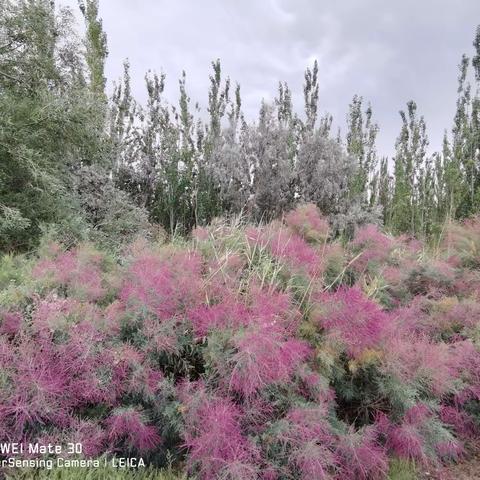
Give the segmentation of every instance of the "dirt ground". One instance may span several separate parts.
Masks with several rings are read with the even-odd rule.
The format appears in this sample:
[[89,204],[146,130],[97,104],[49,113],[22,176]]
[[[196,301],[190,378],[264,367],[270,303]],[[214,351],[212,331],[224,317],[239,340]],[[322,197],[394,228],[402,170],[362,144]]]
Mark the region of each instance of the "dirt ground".
[[476,457],[467,462],[456,465],[448,469],[448,474],[451,476],[446,478],[445,480],[450,479],[454,480],[469,480],[480,479],[480,456]]
[[458,464],[441,469],[422,472],[422,476],[418,480],[428,480],[426,479],[434,480],[480,480],[480,455],[476,455],[476,456]]

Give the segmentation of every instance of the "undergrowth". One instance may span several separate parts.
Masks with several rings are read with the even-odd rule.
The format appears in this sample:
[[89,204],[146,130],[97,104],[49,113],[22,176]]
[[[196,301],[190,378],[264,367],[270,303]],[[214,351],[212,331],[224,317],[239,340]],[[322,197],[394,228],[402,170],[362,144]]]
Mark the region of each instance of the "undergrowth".
[[[414,479],[412,465],[438,468],[465,458],[465,447],[478,442],[480,423],[480,258],[480,221],[474,220],[448,228],[434,255],[417,240],[389,236],[370,224],[359,229],[351,241],[343,243],[331,238],[328,224],[310,204],[286,214],[284,220],[256,227],[218,222],[193,232],[191,239],[156,244],[138,239],[116,259],[88,244],[67,249],[57,244],[44,245],[36,257],[3,257],[0,266],[0,442],[81,443],[83,457],[116,456],[141,456],[150,467],[143,478],[175,478],[159,472],[170,465],[198,479]],[[91,479],[102,478],[103,472],[88,471]],[[57,470],[52,478],[68,478],[63,473]]]

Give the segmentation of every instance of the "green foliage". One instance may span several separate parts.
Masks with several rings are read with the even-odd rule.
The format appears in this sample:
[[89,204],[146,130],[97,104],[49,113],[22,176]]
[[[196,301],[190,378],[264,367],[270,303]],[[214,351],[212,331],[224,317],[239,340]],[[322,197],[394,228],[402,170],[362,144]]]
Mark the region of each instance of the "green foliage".
[[410,461],[401,459],[392,459],[390,462],[390,466],[388,474],[388,480],[418,480],[418,472],[416,468],[414,463]]
[[109,178],[107,172],[99,167],[83,167],[76,172],[73,180],[74,198],[79,203],[79,210],[84,213],[84,217],[90,230],[89,237],[100,244],[113,249],[117,246],[129,244],[138,236],[147,237],[151,230],[146,211],[132,203],[126,192],[119,190]]
[[26,281],[26,271],[28,268],[28,263],[24,257],[20,255],[4,254],[0,257],[0,291],[12,284],[19,285]]
[[5,479],[12,480],[42,480],[46,479],[61,480],[134,480],[188,480],[185,475],[177,474],[170,470],[162,470],[150,467],[144,468],[140,467],[136,469],[128,469],[109,466],[103,466],[104,458],[100,459],[101,468],[84,468],[80,467],[62,468],[55,468],[51,470],[43,469],[23,469],[7,475]]
[[[212,62],[207,109],[208,119],[201,118],[199,105],[192,106],[188,92],[185,71],[179,80],[179,102],[175,107],[164,100],[165,75],[148,72],[145,78],[147,101],[142,106],[132,97],[128,62],[122,80],[115,88],[109,103],[105,93],[105,65],[108,49],[97,0],[78,0],[85,22],[85,32],[79,37],[75,32],[72,13],[48,0],[0,0],[2,15],[0,22],[0,161],[0,251],[31,250],[45,231],[55,231],[69,243],[90,238],[115,248],[137,228],[136,216],[144,233],[145,213],[149,221],[160,225],[171,235],[184,234],[218,216],[242,214],[256,221],[276,219],[299,202],[314,202],[329,219],[334,233],[350,238],[359,224],[383,222],[390,231],[424,237],[439,237],[448,220],[472,216],[480,206],[480,171],[477,164],[480,147],[479,96],[480,34],[477,28],[472,59],[464,54],[460,66],[457,107],[451,138],[445,133],[442,151],[428,156],[426,126],[413,100],[400,112],[402,123],[393,164],[377,155],[376,141],[379,128],[374,121],[370,104],[365,109],[363,98],[355,94],[349,107],[346,136],[331,137],[332,116],[319,116],[319,89],[318,62],[304,71],[304,116],[295,113],[292,91],[286,82],[279,82],[278,93],[271,105],[263,101],[257,122],[248,123],[243,116],[240,86],[225,76],[219,59]],[[99,184],[109,186],[101,226],[92,217],[88,200],[71,194],[78,185],[78,172],[90,165],[102,167],[97,173]]]
[[417,107],[413,100],[407,103],[407,113],[401,110],[402,128],[396,143],[395,170],[394,175],[395,182],[391,208],[391,229],[397,233],[405,233],[418,234],[423,226],[420,196],[424,193],[422,184],[425,166],[426,148],[428,144],[426,133],[426,127],[423,117],[418,118],[416,113]]
[[22,216],[21,212],[16,208],[11,208],[6,206],[2,206],[2,214],[0,218],[0,236],[4,244],[10,243],[15,238],[21,235],[23,231],[27,229],[30,226],[31,222],[30,220]]
[[[184,74],[180,82],[180,93],[179,112],[164,102],[163,95],[165,76],[148,73],[145,80],[148,96],[146,107],[142,107],[135,102],[131,96],[128,64],[126,64],[122,82],[117,88],[112,99],[111,137],[116,157],[114,160],[116,165],[114,179],[118,187],[128,192],[136,204],[148,211],[150,220],[160,224],[171,234],[189,232],[194,225],[208,222],[219,211],[217,207],[216,192],[207,168],[211,152],[216,140],[214,133],[218,129],[211,126],[204,145],[202,137],[205,133],[201,124],[194,125],[192,116],[189,110],[189,98],[186,92],[186,78]],[[219,108],[223,113],[224,107],[212,108],[216,113]],[[215,84],[211,87],[216,91],[218,86]],[[218,121],[212,120],[212,125],[216,125]],[[219,70],[214,77],[221,75]]]
[[[422,117],[417,117],[415,101],[407,103],[407,113],[401,111],[403,125],[396,144],[396,154],[394,160],[394,181],[389,183],[386,162],[382,163],[379,181],[380,202],[383,208],[385,223],[392,231],[420,236],[437,237],[441,234],[444,224],[451,219],[469,217],[479,210],[479,195],[480,175],[478,167],[478,157],[480,150],[480,124],[478,120],[480,111],[478,61],[480,48],[478,28],[474,42],[475,56],[471,60],[467,55],[463,55],[459,66],[457,107],[454,119],[451,138],[445,132],[442,151],[429,156],[426,153],[427,139],[425,123]],[[470,66],[474,67],[474,75],[471,81]]]
[[108,52],[107,47],[107,39],[102,27],[102,22],[98,17],[98,0],[79,0],[79,6],[81,11],[85,18],[87,30],[86,31],[86,61],[89,67],[90,85],[92,91],[101,97],[106,95],[104,91],[105,87],[106,79],[104,75],[104,66],[106,57]]
[[377,186],[378,178],[377,167],[378,160],[375,148],[376,138],[379,129],[378,125],[372,122],[372,109],[370,104],[363,115],[362,108],[363,98],[355,95],[350,106],[349,115],[347,121],[348,125],[348,129],[346,137],[346,145],[347,153],[355,157],[358,163],[357,172],[352,181],[351,190],[353,196],[360,196],[364,204],[364,208],[374,205],[377,201]]
[[1,0],[0,32],[4,43],[0,50],[0,109],[2,113],[0,127],[0,203],[2,210],[2,219],[0,231],[0,250],[27,250],[38,243],[42,225],[59,223],[69,216],[70,168],[76,163],[92,163],[100,160],[104,150],[102,114],[93,95],[86,90],[82,64],[81,49],[73,31],[71,13],[65,9],[56,9],[52,2],[43,0],[13,2],[9,0]]

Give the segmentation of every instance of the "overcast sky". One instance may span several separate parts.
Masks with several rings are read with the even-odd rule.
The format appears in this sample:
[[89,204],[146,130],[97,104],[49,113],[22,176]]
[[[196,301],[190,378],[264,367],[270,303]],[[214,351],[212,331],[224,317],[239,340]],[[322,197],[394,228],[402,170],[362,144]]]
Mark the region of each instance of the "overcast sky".
[[[247,118],[256,118],[262,97],[268,100],[275,96],[279,80],[287,81],[293,92],[294,106],[301,112],[303,105],[302,91],[303,71],[317,59],[319,63],[320,111],[332,113],[337,124],[345,131],[346,114],[351,97],[356,93],[372,104],[375,118],[380,125],[379,144],[380,153],[391,155],[401,122],[398,113],[410,99],[414,99],[426,120],[431,150],[440,149],[444,128],[450,128],[455,109],[458,66],[462,53],[471,54],[475,28],[480,22],[480,0],[339,0],[333,1],[289,0],[100,0],[100,12],[108,38],[109,54],[106,69],[110,90],[113,81],[121,75],[123,59],[130,59],[134,95],[140,99],[145,99],[143,78],[146,71],[152,69],[166,73],[166,98],[175,103],[178,97],[178,79],[184,69],[187,73],[187,88],[193,102],[198,101],[205,111],[211,61],[220,57],[224,74],[241,84],[243,108]],[[62,4],[76,7],[76,0],[59,0]]]

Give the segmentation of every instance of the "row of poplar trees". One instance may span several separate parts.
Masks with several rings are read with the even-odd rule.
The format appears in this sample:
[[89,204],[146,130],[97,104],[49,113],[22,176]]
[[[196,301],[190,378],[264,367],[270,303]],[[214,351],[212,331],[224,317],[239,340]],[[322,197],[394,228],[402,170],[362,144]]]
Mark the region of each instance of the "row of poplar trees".
[[[408,102],[406,112],[401,111],[402,127],[396,143],[396,154],[393,160],[393,177],[381,176],[388,179],[383,187],[384,192],[382,201],[385,224],[396,232],[418,235],[428,235],[438,232],[445,223],[453,219],[466,218],[479,213],[480,206],[480,25],[473,40],[474,55],[471,59],[464,54],[459,65],[458,88],[458,96],[453,126],[450,132],[446,130],[444,134],[442,151],[431,155],[427,153],[428,140],[424,118],[418,116],[416,103],[412,101]],[[387,173],[387,167],[383,166],[383,171]]]
[[75,33],[73,13],[49,0],[0,0],[0,250],[29,250],[49,228],[68,235],[74,240],[92,238],[112,244],[160,224],[169,234],[184,233],[219,216],[243,215],[255,222],[274,218],[301,202],[313,202],[329,217],[335,232],[350,233],[357,225],[367,222],[383,223],[391,232],[425,236],[438,234],[447,221],[477,214],[480,204],[480,27],[476,32],[473,58],[461,58],[457,106],[453,127],[445,133],[442,152],[429,155],[426,123],[412,100],[400,114],[401,124],[394,158],[379,157],[376,144],[379,128],[373,117],[372,108],[356,95],[350,103],[345,134],[332,131],[332,116],[319,113],[319,74],[317,62],[304,72],[304,107],[301,115],[293,109],[291,88],[281,81],[273,103],[262,102],[257,120],[249,121],[243,116],[240,86],[223,75],[219,59],[213,62],[205,112],[190,100],[185,72],[179,80],[179,104],[171,105],[164,99],[165,75],[147,71],[145,78],[147,100],[143,105],[133,97],[128,63],[110,98],[106,95],[105,62],[108,42],[98,15],[98,0],[82,0],[78,2],[86,24],[82,35]]
[[258,219],[275,217],[298,202],[314,202],[331,218],[339,231],[366,221],[380,221],[392,232],[423,236],[439,234],[446,222],[471,216],[480,210],[480,25],[476,31],[473,58],[463,55],[459,68],[457,107],[452,128],[445,130],[442,151],[429,155],[426,123],[413,100],[400,113],[401,124],[393,158],[379,157],[376,146],[379,125],[373,120],[372,107],[364,104],[362,97],[355,95],[349,106],[345,137],[338,132],[332,135],[332,117],[327,114],[318,119],[318,64],[306,69],[304,80],[304,111],[301,118],[293,111],[291,91],[286,83],[280,81],[277,95],[272,104],[262,103],[258,120],[248,124],[242,115],[239,84],[232,90],[229,78],[222,81],[220,61],[213,62],[208,97],[208,119],[205,125],[191,113],[185,75],[179,81],[180,102],[177,108],[171,108],[161,100],[165,76],[147,75],[148,106],[144,110],[130,97],[128,63],[123,81],[113,95],[113,111],[117,113],[116,135],[119,152],[116,156],[118,170],[123,186],[143,197],[143,205],[167,228],[189,227],[208,221],[215,215],[243,212]]

